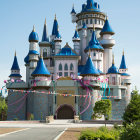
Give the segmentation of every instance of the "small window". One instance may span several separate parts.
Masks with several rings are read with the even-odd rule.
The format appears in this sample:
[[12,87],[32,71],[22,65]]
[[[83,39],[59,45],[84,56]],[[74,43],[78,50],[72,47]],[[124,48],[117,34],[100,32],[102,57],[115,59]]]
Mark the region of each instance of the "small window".
[[46,58],[47,56],[47,49],[43,49],[43,57]]
[[102,58],[102,54],[101,52],[101,56]]
[[74,73],[72,72],[70,72],[70,77],[73,77],[74,75]]
[[66,77],[68,77],[68,72],[65,72],[64,75]]
[[62,64],[59,64],[59,71],[62,71]]
[[59,76],[61,77],[62,76],[62,72],[59,72]]
[[70,66],[70,70],[73,71],[74,69],[74,67],[72,63]]
[[88,18],[86,21],[86,24],[88,24]]
[[66,63],[65,66],[64,70],[68,71],[66,70],[68,70],[68,65]]
[[112,77],[112,85],[115,85],[115,77]]
[[95,19],[95,24],[97,24],[97,19]]
[[90,20],[90,24],[92,24],[93,23],[91,18]]
[[96,56],[96,53],[94,51],[94,56]]

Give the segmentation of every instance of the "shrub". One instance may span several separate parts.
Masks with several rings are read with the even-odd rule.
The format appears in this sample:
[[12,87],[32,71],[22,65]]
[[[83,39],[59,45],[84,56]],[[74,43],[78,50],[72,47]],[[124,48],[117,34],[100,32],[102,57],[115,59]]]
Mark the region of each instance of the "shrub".
[[34,115],[32,114],[31,113],[30,120],[34,120]]
[[114,129],[110,129],[103,127],[100,128],[96,131],[84,131],[82,132],[80,137],[79,140],[118,140],[119,138],[119,132],[118,131]]
[[125,127],[123,132],[122,132],[120,136],[120,140],[140,140],[140,128],[139,124],[129,124],[131,125],[126,125],[126,127]]

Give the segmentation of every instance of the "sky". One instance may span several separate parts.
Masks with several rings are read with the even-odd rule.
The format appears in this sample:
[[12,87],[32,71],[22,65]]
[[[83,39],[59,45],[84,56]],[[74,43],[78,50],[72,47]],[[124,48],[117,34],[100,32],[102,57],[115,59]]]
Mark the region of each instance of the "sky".
[[[51,35],[54,18],[55,13],[59,24],[60,35],[61,34],[63,42],[62,43],[62,48],[66,42],[69,42],[70,46],[73,46],[72,42],[72,38],[74,34],[75,27],[76,25],[71,22],[71,17],[70,13],[72,9],[72,6],[74,3],[76,12],[80,12],[83,4],[87,1],[85,0],[0,0],[0,46],[1,50],[0,57],[0,87],[4,86],[4,80],[7,80],[10,74],[10,70],[13,62],[15,50],[16,50],[19,64],[24,81],[25,79],[25,66],[24,59],[28,52],[29,48],[29,44],[28,39],[29,35],[33,28],[33,25],[35,25],[35,29],[39,36],[41,41],[43,30],[44,22],[46,17],[49,35]],[[116,41],[116,45],[112,48],[115,55],[115,63],[118,68],[121,62],[122,52],[124,48],[125,53],[126,61],[128,68],[128,72],[131,76],[132,80],[132,90],[136,86],[140,91],[140,55],[139,57],[140,51],[140,10],[139,6],[140,4],[140,0],[132,0],[134,1],[126,0],[94,0],[99,3],[101,11],[107,13],[109,21],[115,33],[113,37]]]

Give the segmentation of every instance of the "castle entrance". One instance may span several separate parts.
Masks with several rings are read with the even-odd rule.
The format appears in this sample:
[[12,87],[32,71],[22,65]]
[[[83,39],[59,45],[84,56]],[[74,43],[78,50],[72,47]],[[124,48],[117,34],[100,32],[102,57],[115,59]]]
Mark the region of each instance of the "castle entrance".
[[67,105],[63,105],[59,107],[57,111],[57,115],[56,118],[59,119],[74,119],[75,112],[71,106]]

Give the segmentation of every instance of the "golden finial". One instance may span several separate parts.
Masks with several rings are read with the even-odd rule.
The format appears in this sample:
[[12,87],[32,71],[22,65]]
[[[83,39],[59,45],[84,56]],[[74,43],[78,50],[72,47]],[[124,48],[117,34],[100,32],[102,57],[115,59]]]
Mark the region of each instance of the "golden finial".
[[114,53],[113,56],[112,64],[115,64],[114,57]]
[[16,55],[16,50],[15,52],[15,57]]
[[57,30],[59,33],[59,27],[58,25]]
[[57,20],[56,15],[55,13],[55,20]]
[[73,10],[74,8],[74,2],[73,4]]
[[89,47],[89,57],[91,57],[91,49]]
[[124,54],[124,48],[123,50],[123,56]]
[[106,20],[108,20],[108,15],[106,15]]
[[93,31],[95,31],[95,27],[93,23]]
[[45,19],[45,26],[46,24],[46,17]]
[[78,26],[76,24],[76,31],[78,31]]
[[35,26],[33,24],[33,32],[35,32]]

